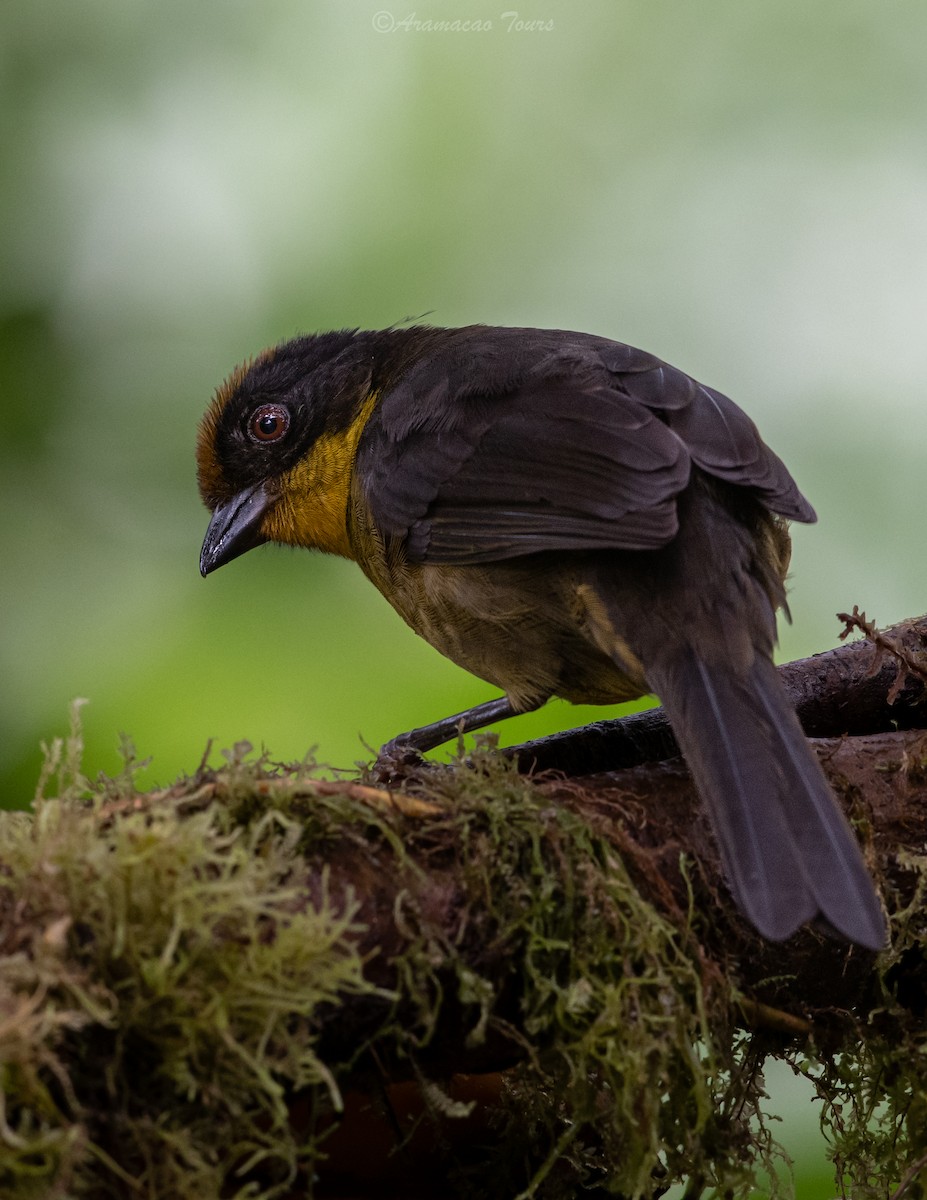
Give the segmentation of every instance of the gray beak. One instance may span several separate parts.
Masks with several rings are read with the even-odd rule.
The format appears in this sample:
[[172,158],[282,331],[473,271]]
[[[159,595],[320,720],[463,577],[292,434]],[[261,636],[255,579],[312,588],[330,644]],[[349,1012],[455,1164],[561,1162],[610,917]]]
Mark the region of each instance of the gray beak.
[[213,512],[204,540],[200,557],[200,572],[204,576],[253,548],[269,540],[260,530],[262,518],[277,498],[269,494],[264,483],[260,483],[252,488],[243,490],[229,500],[219,505]]

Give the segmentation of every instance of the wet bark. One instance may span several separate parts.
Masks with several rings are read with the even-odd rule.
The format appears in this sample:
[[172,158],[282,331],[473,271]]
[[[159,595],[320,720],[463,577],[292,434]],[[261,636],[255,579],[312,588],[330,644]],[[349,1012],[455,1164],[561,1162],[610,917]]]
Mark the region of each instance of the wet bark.
[[[527,771],[556,772],[537,781],[554,803],[572,807],[616,846],[645,899],[684,928],[690,907],[699,915],[696,922],[701,954],[751,998],[745,1022],[800,1034],[816,1022],[833,1023],[837,1012],[864,1021],[879,1002],[881,984],[873,969],[877,956],[813,929],[804,929],[784,943],[768,943],[743,919],[730,900],[709,824],[661,710],[601,723],[506,750]],[[927,845],[927,708],[921,664],[927,640],[926,617],[903,623],[870,640],[851,644],[781,667],[783,679],[838,799],[859,832],[867,859],[891,913],[909,904],[919,877],[911,862]],[[391,986],[390,962],[403,952],[403,937],[393,917],[400,892],[458,943],[460,914],[471,910],[452,860],[441,860],[397,877],[365,878],[360,862],[342,861],[338,870],[366,900],[362,917],[369,927],[364,944],[377,952],[372,967],[384,985]],[[476,1050],[467,1047],[450,1026],[434,1039],[436,1066],[445,1071],[477,1071],[508,1064],[512,1050],[490,1042]],[[497,964],[483,947],[474,947],[482,975],[504,977],[509,962],[503,949]],[[503,987],[500,1015],[517,1023],[518,995]],[[902,995],[923,989],[924,979],[904,980],[904,963],[897,967]]]
[[[837,738],[927,727],[927,668],[924,664],[927,647],[927,616],[897,624],[867,640],[847,644],[780,667],[780,676],[808,737]],[[622,769],[670,758],[680,753],[662,708],[621,719],[597,722],[584,727],[505,749],[526,769],[559,771],[571,776]],[[850,625],[865,624],[865,616],[842,614]]]

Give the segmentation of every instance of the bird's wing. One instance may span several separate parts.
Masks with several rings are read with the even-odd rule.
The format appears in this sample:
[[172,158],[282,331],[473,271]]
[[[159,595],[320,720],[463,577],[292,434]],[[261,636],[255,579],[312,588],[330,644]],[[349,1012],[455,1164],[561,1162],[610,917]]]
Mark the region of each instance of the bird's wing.
[[[730,400],[648,354],[617,343],[592,338],[571,343],[568,352],[539,354],[537,363],[496,389],[480,367],[480,342],[467,347],[476,368],[467,375],[442,374],[433,363],[411,369],[397,386],[387,391],[367,426],[358,451],[358,476],[376,525],[387,537],[403,539],[411,561],[462,564],[496,561],[545,550],[616,548],[634,550],[656,548],[670,542],[678,529],[676,499],[688,482],[693,464],[708,474],[753,490],[768,508],[792,519],[814,521],[814,513],[777,456],[763,443],[752,421]],[[489,346],[493,331],[483,332]]]

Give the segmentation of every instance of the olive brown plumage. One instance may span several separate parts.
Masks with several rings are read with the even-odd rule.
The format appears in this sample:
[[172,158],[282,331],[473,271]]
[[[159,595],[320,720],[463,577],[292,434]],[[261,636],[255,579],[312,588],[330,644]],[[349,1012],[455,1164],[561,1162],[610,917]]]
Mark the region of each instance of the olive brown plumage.
[[776,607],[782,607],[790,547],[785,519],[814,521],[814,512],[748,417],[732,401],[651,355],[607,339],[574,332],[476,327],[457,329],[419,327],[298,337],[233,373],[203,420],[198,445],[199,482],[212,516],[200,559],[203,575],[265,540],[318,548],[352,557],[414,630],[454,661],[502,689],[504,697],[395,739],[418,750],[557,697],[606,705],[654,691],[662,700],[710,817],[734,898],[762,934],[780,940],[814,919],[864,947],[879,949],[886,938],[882,911],[858,846],[789,705],[772,662]]

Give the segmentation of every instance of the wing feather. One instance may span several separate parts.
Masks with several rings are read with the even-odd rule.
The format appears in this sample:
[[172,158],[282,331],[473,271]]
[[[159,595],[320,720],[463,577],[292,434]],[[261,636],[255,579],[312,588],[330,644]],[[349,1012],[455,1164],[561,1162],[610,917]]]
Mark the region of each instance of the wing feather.
[[487,562],[555,549],[651,549],[667,544],[677,533],[676,497],[687,485],[693,465],[718,478],[751,489],[772,510],[797,520],[814,520],[814,513],[777,456],[764,444],[752,421],[731,400],[643,351],[591,336],[548,331],[472,329],[448,332],[450,345],[437,344],[386,393],[365,430],[358,451],[358,475],[377,525],[388,537],[404,539],[410,560],[460,564]]

